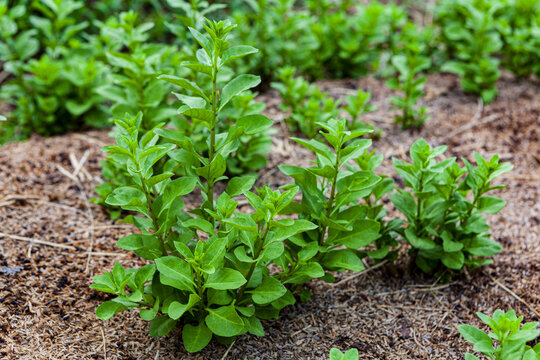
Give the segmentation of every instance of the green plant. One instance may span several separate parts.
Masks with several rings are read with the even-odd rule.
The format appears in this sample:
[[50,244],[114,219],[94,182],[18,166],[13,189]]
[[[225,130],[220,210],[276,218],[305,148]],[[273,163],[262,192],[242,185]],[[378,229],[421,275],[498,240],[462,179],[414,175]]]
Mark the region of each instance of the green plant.
[[[271,151],[271,135],[275,132],[272,128],[265,131],[254,134],[245,134],[239,139],[240,144],[236,150],[227,160],[227,169],[229,173],[237,175],[263,168],[267,162],[266,155]],[[266,105],[261,102],[255,101],[256,94],[248,90],[243,92],[232,99],[223,110],[220,115],[220,124],[224,125],[221,131],[225,132],[243,117],[262,113],[265,109]]]
[[299,130],[310,138],[315,137],[320,129],[319,123],[325,123],[330,119],[339,116],[339,102],[328,96],[328,93],[323,92],[303,78],[294,76],[295,72],[294,68],[287,67],[280,70],[277,76],[280,82],[274,82],[270,85],[279,92],[283,100],[280,109],[284,111],[288,111],[290,114],[285,120],[292,130]]
[[[511,310],[507,312],[500,310],[496,310],[491,317],[477,311],[477,316],[487,325],[491,328],[492,332],[488,334],[485,332],[473,326],[465,324],[459,326],[459,331],[466,340],[474,344],[474,350],[481,353],[490,359],[497,360],[540,360],[540,343],[533,347],[526,345],[540,336],[539,322],[533,322],[522,324],[523,316],[517,317],[515,311]],[[479,358],[467,352],[465,360],[479,360]]]
[[[257,51],[249,47],[231,47],[226,37],[235,26],[228,22],[209,22],[205,27],[207,36],[190,27],[192,34],[202,47],[199,66],[190,66],[205,75],[211,89],[205,91],[197,84],[179,77],[164,74],[160,78],[176,85],[192,95],[183,95],[184,104],[178,111],[205,125],[210,133],[207,155],[196,152],[190,139],[177,130],[157,128],[140,137],[142,114],[116,121],[120,131],[116,145],[104,147],[105,151],[126,156],[126,169],[135,181],[133,185],[116,188],[106,200],[108,204],[136,212],[143,216],[130,216],[125,220],[132,223],[142,232],[119,239],[118,246],[153,262],[139,269],[125,269],[117,262],[112,272],[94,277],[93,289],[115,294],[115,298],[100,305],[96,311],[98,317],[105,320],[126,309],[140,308],[140,317],[151,322],[150,331],[151,336],[163,336],[181,324],[184,347],[191,352],[200,351],[214,336],[221,342],[231,342],[236,336],[249,332],[259,336],[264,334],[260,319],[275,317],[284,306],[294,303],[295,299],[278,274],[271,274],[267,266],[284,252],[283,241],[304,231],[317,227],[308,221],[276,218],[289,206],[298,190],[294,186],[282,191],[272,191],[267,186],[250,193],[256,177],[246,176],[229,179],[224,192],[216,197],[215,183],[226,179],[227,158],[244,134],[255,134],[268,128],[273,122],[258,113],[242,117],[224,133],[219,131],[220,113],[231,99],[259,83],[260,79],[252,75],[238,75],[221,89],[216,86],[220,70],[227,62]],[[197,208],[185,212],[182,197],[193,192],[197,186],[203,199]],[[243,193],[254,210],[249,214],[235,212],[238,202],[231,199]],[[168,165],[182,166],[187,176],[175,178]],[[155,173],[153,165],[165,157],[171,157],[159,173]]]
[[[5,4],[0,4],[0,12],[3,42],[0,46],[0,60],[6,61],[5,68],[13,77],[1,88],[0,97],[8,100],[14,107],[10,120],[2,124],[0,142],[23,139],[34,132],[44,135],[50,135],[77,128],[83,125],[102,126],[106,125],[107,109],[102,103],[104,99],[97,90],[106,79],[108,69],[101,61],[95,60],[93,52],[81,48],[80,33],[88,24],[84,22],[77,22],[73,14],[83,6],[83,2],[65,0],[56,2],[50,1],[37,4],[36,7],[45,17],[30,15],[23,3],[8,10]],[[34,29],[19,31],[19,23],[24,25],[27,19]],[[44,53],[38,59],[31,58],[39,52],[41,46]]]
[[[384,211],[381,206],[372,206],[372,196],[377,200],[392,189],[393,181],[373,174],[373,166],[360,169],[352,166],[348,161],[361,156],[371,144],[371,140],[358,138],[371,131],[367,129],[351,131],[347,130],[346,119],[332,120],[327,123],[317,124],[325,130],[321,132],[328,145],[323,140],[291,138],[298,143],[316,153],[317,159],[314,167],[306,168],[289,165],[283,165],[278,168],[285,174],[292,177],[302,193],[302,201],[293,207],[301,219],[305,219],[317,225],[317,228],[286,240],[286,251],[277,264],[284,270],[283,275],[293,274],[299,278],[297,282],[308,281],[309,277],[303,278],[296,274],[309,267],[314,269],[322,267],[325,271],[341,271],[345,270],[358,271],[364,268],[361,257],[365,256],[365,252],[358,249],[376,245],[375,241],[380,237],[381,219]],[[378,256],[385,257],[388,253],[388,249],[383,249]],[[333,276],[328,272],[324,278],[328,281],[333,281]]]
[[504,8],[500,10],[501,15],[497,25],[497,29],[501,35],[503,46],[501,51],[503,58],[502,65],[511,71],[519,77],[524,77],[533,74],[540,75],[540,1],[536,0],[512,0],[504,2]]
[[442,66],[442,70],[457,74],[461,77],[461,84],[464,91],[480,95],[485,104],[493,101],[497,94],[496,82],[500,75],[498,68],[499,61],[494,55],[501,49],[503,44],[497,29],[497,18],[496,14],[502,7],[502,3],[498,1],[480,0],[471,1],[467,0],[447,0],[441,2],[437,10],[437,20],[443,28],[443,39],[448,47],[450,60]]
[[[112,81],[99,89],[100,93],[114,103],[111,110],[113,117],[122,118],[126,112],[133,116],[141,111],[143,115],[142,130],[149,130],[160,124],[165,124],[171,121],[176,114],[168,105],[167,101],[171,88],[168,84],[157,79],[158,75],[165,72],[172,72],[174,66],[181,62],[181,58],[174,58],[170,55],[179,50],[163,45],[146,43],[149,37],[149,31],[154,27],[153,23],[138,24],[139,15],[135,11],[121,13],[117,21],[110,21],[107,25],[102,27],[102,36],[108,44],[110,50],[105,55],[109,64],[115,71]],[[119,52],[124,48],[127,52]]]
[[415,108],[416,103],[424,94],[423,90],[427,77],[416,75],[429,67],[431,63],[429,59],[412,52],[408,53],[410,54],[393,56],[391,60],[393,66],[397,69],[399,76],[389,79],[386,83],[389,87],[395,90],[399,90],[404,94],[401,96],[396,96],[392,97],[391,102],[402,114],[395,116],[395,122],[401,125],[403,129],[421,126],[429,116],[426,113],[426,107]]
[[474,167],[464,158],[465,167],[460,167],[454,157],[439,161],[435,160],[445,152],[446,146],[431,147],[423,138],[411,145],[410,153],[413,163],[407,163],[394,158],[394,167],[411,191],[401,190],[391,196],[391,200],[397,209],[407,217],[407,225],[402,234],[412,247],[411,252],[418,267],[426,272],[438,269],[441,264],[452,270],[459,270],[466,266],[475,267],[491,263],[491,259],[485,258],[500,252],[501,246],[490,238],[489,227],[482,213],[491,214],[499,212],[506,204],[505,200],[486,195],[489,191],[504,188],[504,185],[493,186],[492,181],[498,176],[512,169],[510,163],[500,163],[497,154],[487,161],[478,153],[473,153],[478,167]]
[[[302,64],[311,63],[309,50],[314,49],[313,39],[307,31],[309,25],[313,20],[309,13],[295,5],[297,0],[246,0],[244,5],[232,9],[234,19],[239,25],[236,42],[240,44],[247,44],[259,48],[261,52],[247,60],[242,68],[260,74],[265,84],[272,80],[275,72],[285,66],[302,66]],[[299,47],[308,51],[297,51]]]
[[[174,55],[177,50],[174,46],[147,43],[153,23],[147,23],[139,24],[139,14],[131,11],[121,13],[118,18],[110,19],[106,24],[102,24],[101,33],[101,41],[103,45],[103,56],[113,72],[108,82],[104,84],[98,89],[99,93],[113,103],[110,110],[114,118],[122,119],[126,113],[134,116],[140,111],[142,115],[142,122],[139,136],[144,136],[146,132],[165,125],[177,118],[175,109],[171,108],[168,103],[171,87],[168,83],[158,80],[157,76],[164,72],[174,72],[173,66],[181,62],[182,56]],[[126,170],[126,163],[129,159],[120,154],[111,154],[102,163],[102,176],[106,181],[95,188],[97,196],[92,201],[106,207],[113,219],[119,217],[122,212],[117,208],[106,205],[105,200],[117,186],[132,185],[132,180]]]
[[359,354],[357,349],[350,349],[343,353],[338,349],[333,347],[330,351],[329,356],[329,360],[359,360]]
[[[374,105],[368,103],[371,97],[371,93],[365,92],[361,89],[358,89],[356,95],[347,95],[345,98],[345,104],[343,108],[348,114],[350,118],[348,125],[349,129],[366,128],[374,130],[373,125],[357,120],[365,114],[373,111],[378,108]],[[379,137],[383,133],[380,129],[375,132],[375,134],[371,133],[372,136]]]

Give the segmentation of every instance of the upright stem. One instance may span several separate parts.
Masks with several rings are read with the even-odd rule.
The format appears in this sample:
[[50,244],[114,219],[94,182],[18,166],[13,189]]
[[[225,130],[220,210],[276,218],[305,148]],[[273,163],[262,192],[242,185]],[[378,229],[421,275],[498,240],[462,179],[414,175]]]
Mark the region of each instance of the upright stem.
[[[155,215],[152,210],[152,202],[150,190],[148,188],[142,175],[142,171],[139,166],[137,161],[133,161],[136,164],[140,179],[147,202],[147,206],[154,228],[156,232],[159,230],[159,226],[158,221]],[[164,245],[165,239],[166,234],[163,234],[161,238],[160,245],[160,249],[163,255],[166,256],[167,252]]]
[[[418,198],[417,207],[416,221],[417,225],[417,231],[420,225],[420,219],[422,207],[422,202],[423,202],[421,198]],[[417,192],[421,193],[423,190],[423,182],[424,172],[421,172],[419,182],[419,191]]]
[[[212,88],[212,105],[213,119],[210,128],[210,134],[209,157],[209,166],[213,162],[215,154],[215,140],[216,136],[217,114],[217,104],[218,96],[216,88],[217,74],[217,59],[214,59],[213,69]],[[214,211],[214,197],[213,190],[214,184],[214,180],[211,176],[208,180],[207,189],[207,200],[209,204],[209,209]],[[214,222],[212,217],[212,223]]]
[[[335,172],[332,182],[332,184],[329,201],[328,201],[325,214],[328,219],[332,213],[333,207],[333,203],[335,198],[336,192],[336,186],[338,174],[340,169],[341,155],[341,148],[336,150],[336,162],[334,166]],[[324,237],[327,230],[327,226],[323,226],[319,235],[319,244],[322,245],[324,241]]]
[[[250,268],[246,276],[246,282],[240,289],[238,293],[237,299],[240,299],[244,293],[245,290],[252,276],[256,266],[257,262],[258,261],[256,261],[252,263]],[[255,249],[254,259],[257,259],[260,255],[261,252],[263,248],[264,243],[269,231],[269,224],[267,224],[264,232],[258,245],[256,251]]]

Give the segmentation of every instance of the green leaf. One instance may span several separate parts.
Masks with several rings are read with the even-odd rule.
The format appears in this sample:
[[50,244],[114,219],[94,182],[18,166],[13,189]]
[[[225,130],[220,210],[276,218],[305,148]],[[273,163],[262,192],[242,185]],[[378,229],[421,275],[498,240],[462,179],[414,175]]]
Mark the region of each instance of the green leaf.
[[211,274],[207,280],[204,285],[205,288],[212,288],[218,290],[222,290],[237,289],[246,283],[246,279],[244,277],[239,271],[232,269],[227,268],[223,268],[212,274]]
[[337,250],[331,251],[325,254],[321,262],[321,263],[325,269],[337,271],[347,270],[354,271],[360,271],[364,269],[364,266],[360,258],[355,254],[349,250],[341,249],[343,250]]
[[122,304],[112,301],[106,301],[97,307],[96,312],[96,316],[100,319],[104,321],[106,321],[113,317],[116,314],[127,309],[127,307]]
[[273,241],[279,241],[287,239],[297,234],[307,231],[312,230],[317,228],[317,225],[307,220],[299,219],[301,220],[295,220],[293,225],[285,227],[281,227],[274,230],[274,236]]
[[236,124],[244,128],[244,133],[250,135],[258,134],[262,132],[273,125],[273,121],[267,117],[261,114],[252,114],[241,117],[237,120]]
[[334,241],[345,246],[351,249],[357,249],[365,246],[369,244],[379,237],[380,223],[373,220],[362,219],[354,222],[352,231],[348,232],[342,232],[340,236]]
[[154,319],[151,323],[149,332],[152,337],[164,336],[168,334],[176,325],[177,321],[170,318],[166,315],[162,315]]
[[220,336],[229,337],[242,334],[245,330],[243,321],[236,311],[234,305],[227,306],[223,306],[216,309],[207,308],[208,314],[205,319],[205,322],[209,329],[215,334]]
[[254,233],[258,233],[257,223],[253,220],[251,216],[246,214],[240,213],[235,213],[235,217],[223,220],[223,223],[228,224],[235,228],[246,231]]
[[261,322],[257,317],[253,316],[252,317],[246,318],[245,319],[248,332],[254,335],[259,336],[265,336],[264,329]]
[[160,274],[160,279],[161,283],[171,286],[180,290],[194,291],[193,285],[195,285],[193,273],[190,265],[179,258],[172,256],[165,256],[167,257],[162,257],[155,260],[157,268]]
[[152,321],[156,316],[158,312],[160,303],[159,302],[159,298],[157,298],[152,309],[141,309],[140,312],[140,318],[146,321]]
[[496,254],[502,250],[502,246],[498,243],[486,237],[482,236],[476,236],[471,242],[469,246],[466,251],[473,255],[480,256],[491,256]]
[[183,78],[177,77],[178,76],[166,75],[162,75],[158,77],[158,79],[163,80],[178,86],[184,89],[192,92],[206,100],[209,104],[211,102],[210,101],[206,95],[204,94],[203,90],[199,88],[199,86]]
[[458,327],[460,334],[468,341],[474,344],[474,350],[479,352],[488,353],[492,354],[494,351],[492,341],[490,337],[484,332],[471,325],[463,324]]
[[494,214],[500,211],[506,205],[506,201],[503,200],[499,198],[490,196],[483,196],[478,199],[478,203],[477,207],[478,211],[488,214]]
[[208,345],[212,338],[212,333],[203,322],[195,326],[188,324],[184,325],[182,332],[182,339],[186,350],[191,353],[200,351],[201,350]]
[[170,302],[167,313],[168,313],[169,317],[175,320],[179,319],[186,311],[188,311],[202,299],[196,294],[189,294],[188,304],[184,304],[177,301]]
[[255,48],[250,46],[244,45],[240,45],[236,46],[233,46],[229,48],[223,53],[222,58],[222,65],[224,65],[230,61],[251,54],[257,53],[258,49]]
[[209,125],[206,126],[212,126],[214,119],[214,113],[210,110],[202,108],[189,108],[187,106],[179,108],[179,112],[180,114],[191,117],[192,118],[197,119]]
[[247,291],[247,293],[251,293],[253,301],[257,304],[263,305],[268,304],[278,299],[284,295],[288,291],[283,284],[272,276],[266,276],[258,287],[252,290]]
[[257,178],[257,175],[243,175],[245,176],[235,177],[229,180],[226,188],[226,192],[232,197],[239,195],[246,191],[249,191],[253,186]]
[[243,74],[236,77],[223,87],[220,105],[219,110],[223,109],[224,106],[235,96],[239,94],[243,91],[250,89],[258,85],[261,81],[259,76],[252,75],[248,74]]
[[441,259],[442,263],[447,267],[451,269],[458,270],[459,270],[463,267],[465,259],[462,251],[456,251],[458,252],[444,253],[444,254]]

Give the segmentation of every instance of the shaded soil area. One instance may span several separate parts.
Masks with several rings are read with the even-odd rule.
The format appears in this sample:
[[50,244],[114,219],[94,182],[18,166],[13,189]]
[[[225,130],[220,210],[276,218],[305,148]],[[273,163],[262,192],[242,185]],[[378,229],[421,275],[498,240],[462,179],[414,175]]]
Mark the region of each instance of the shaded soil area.
[[[115,261],[121,261],[124,266],[138,266],[145,263],[135,255],[115,247],[116,239],[133,231],[129,226],[112,222],[101,207],[87,202],[100,178],[101,146],[111,142],[106,131],[93,131],[45,139],[36,137],[22,143],[8,144],[0,149],[0,359],[326,359],[331,346],[359,349],[361,359],[462,359],[471,348],[459,335],[456,326],[464,322],[478,325],[475,311],[491,313],[496,309],[514,309],[528,321],[539,321],[540,303],[540,92],[537,84],[527,81],[517,81],[506,74],[499,82],[500,95],[494,103],[481,108],[476,99],[461,92],[458,79],[452,75],[430,76],[424,100],[432,117],[421,130],[401,131],[391,122],[394,114],[389,103],[390,92],[379,79],[367,78],[356,81],[324,81],[319,85],[336,97],[342,97],[360,87],[371,92],[378,110],[366,117],[367,121],[384,130],[384,135],[373,146],[386,157],[379,173],[394,174],[390,158],[408,159],[407,148],[421,136],[433,145],[448,144],[448,156],[472,158],[473,150],[485,156],[498,153],[503,160],[514,164],[515,169],[496,182],[509,185],[497,194],[509,202],[500,214],[489,216],[493,237],[503,245],[503,251],[494,257],[494,264],[456,277],[448,284],[442,284],[435,279],[410,270],[405,250],[395,264],[388,264],[336,285],[313,281],[307,285],[313,293],[311,300],[286,309],[278,321],[264,321],[266,337],[242,336],[230,347],[213,342],[202,352],[190,355],[183,350],[178,329],[165,338],[149,338],[147,323],[140,319],[135,311],[123,313],[104,323],[94,316],[95,309],[107,296],[88,287],[94,275],[111,270]],[[287,140],[289,134],[283,123],[284,114],[277,109],[279,98],[274,92],[258,98],[268,104],[267,113],[275,122],[277,131],[269,163],[260,173],[260,182],[278,186],[291,181],[276,168],[280,164],[308,164],[312,154]],[[76,176],[68,176],[86,156],[86,160]],[[337,274],[338,280],[347,279],[352,273]],[[389,216],[397,215],[388,202]]]

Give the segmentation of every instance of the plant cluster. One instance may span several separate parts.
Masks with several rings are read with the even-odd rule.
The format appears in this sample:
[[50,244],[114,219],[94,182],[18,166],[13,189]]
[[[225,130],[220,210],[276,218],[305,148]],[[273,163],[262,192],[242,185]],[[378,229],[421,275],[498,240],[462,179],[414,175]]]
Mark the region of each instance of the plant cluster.
[[295,69],[291,67],[285,67],[279,71],[277,77],[278,81],[272,83],[271,86],[279,92],[283,100],[280,109],[291,114],[284,120],[293,131],[298,130],[310,138],[315,137],[321,129],[320,124],[327,123],[329,119],[335,119],[344,110],[349,116],[348,129],[354,129],[366,128],[372,130],[372,126],[357,120],[363,115],[376,109],[374,105],[368,103],[371,96],[370,92],[365,92],[359,89],[355,95],[347,95],[344,103],[329,96],[327,92],[323,92],[316,86],[300,76],[295,76]]
[[411,246],[411,252],[418,267],[427,273],[439,268],[441,264],[452,270],[459,270],[466,266],[473,268],[493,262],[488,257],[497,253],[502,249],[498,243],[490,239],[489,226],[482,214],[496,214],[507,204],[504,200],[486,194],[492,190],[504,188],[504,186],[493,186],[492,181],[498,176],[512,169],[510,163],[500,163],[497,154],[488,161],[475,151],[476,168],[463,158],[465,166],[461,168],[453,156],[437,162],[437,158],[446,152],[446,146],[431,147],[423,138],[411,145],[410,153],[413,163],[407,163],[394,158],[394,167],[411,191],[398,189],[391,197],[391,201],[398,210],[406,216],[408,225],[403,231],[403,236]]
[[[117,262],[111,272],[95,276],[91,287],[114,296],[97,307],[96,316],[105,321],[123,310],[138,309],[142,319],[150,322],[150,336],[162,336],[181,326],[184,347],[192,353],[201,350],[214,338],[224,344],[243,334],[265,335],[261,320],[276,318],[284,307],[309,298],[311,294],[301,286],[316,277],[333,283],[333,271],[361,271],[364,267],[363,258],[370,257],[374,262],[397,257],[396,247],[401,236],[411,241],[418,265],[425,271],[435,269],[439,259],[447,267],[457,270],[466,265],[478,266],[488,262],[473,256],[487,256],[486,250],[499,247],[484,233],[489,229],[479,212],[495,213],[505,204],[501,200],[483,195],[493,188],[490,180],[510,168],[494,157],[489,163],[477,155],[478,169],[466,163],[468,173],[464,181],[456,182],[464,173],[452,159],[437,164],[433,159],[444,152],[443,148],[432,149],[422,139],[410,150],[415,164],[396,163],[397,171],[413,189],[413,194],[403,191],[390,196],[396,207],[407,215],[407,223],[397,219],[386,220],[383,198],[393,193],[393,180],[375,173],[383,157],[369,150],[372,140],[360,138],[372,131],[368,129],[349,130],[345,119],[331,119],[316,124],[321,130],[319,139],[292,139],[316,154],[314,166],[307,168],[285,165],[279,169],[295,181],[274,191],[266,185],[252,190],[256,177],[251,175],[230,177],[231,156],[237,151],[244,137],[264,133],[273,122],[259,113],[263,108],[256,106],[244,113],[230,115],[227,106],[235,101],[250,103],[253,95],[244,93],[261,83],[259,76],[244,74],[222,77],[230,62],[257,52],[254,47],[233,45],[227,40],[235,26],[227,22],[206,21],[203,33],[194,28],[188,28],[199,45],[196,60],[183,65],[197,74],[192,79],[169,74],[160,75],[159,79],[178,87],[179,113],[207,131],[204,148],[182,130],[157,126],[149,130],[144,127],[143,111],[116,119],[116,145],[106,146],[103,150],[120,159],[130,183],[113,189],[105,200],[106,204],[132,212],[123,221],[135,225],[140,232],[118,239],[117,245],[150,262],[141,268],[127,269]],[[244,197],[251,209],[246,212],[237,211],[238,201]],[[469,191],[474,194],[473,203],[465,199]],[[185,208],[184,197],[189,197],[192,206]],[[459,252],[464,258],[459,267]],[[342,356],[354,356],[354,351]]]
[[[115,16],[126,6],[122,1],[94,1],[84,8],[81,0],[8,1],[0,0],[0,59],[10,76],[0,92],[0,97],[11,104],[13,111],[0,128],[0,142],[22,139],[35,132],[48,135],[83,126],[107,126],[111,115],[122,118],[124,109],[133,115],[139,111],[155,113],[143,119],[143,127],[149,129],[151,124],[173,119],[164,104],[168,98],[165,84],[155,80],[154,74],[167,72],[181,61],[194,61],[199,45],[188,36],[187,25],[201,31],[203,16],[232,16],[240,26],[232,43],[257,46],[261,51],[246,61],[234,63],[233,70],[239,72],[253,71],[263,76],[263,89],[283,67],[292,66],[301,74],[312,79],[324,77],[340,78],[361,76],[371,72],[387,77],[399,71],[399,79],[388,83],[405,94],[392,102],[403,112],[396,120],[406,127],[419,125],[426,118],[422,107],[415,109],[414,105],[422,93],[422,77],[415,76],[431,65],[431,70],[451,71],[461,76],[464,90],[481,95],[485,103],[493,100],[497,93],[495,84],[500,74],[499,64],[521,77],[540,74],[539,59],[540,0],[474,0],[442,1],[436,5],[435,23],[420,27],[409,22],[407,7],[373,1],[363,5],[352,1],[274,0],[236,1],[226,5],[202,0],[182,1],[130,1],[130,15]],[[318,91],[310,105],[314,107],[327,99]]]
[[[178,111],[203,124],[209,131],[207,155],[197,152],[189,138],[176,130],[158,129],[139,136],[143,114],[116,121],[121,131],[117,138],[117,145],[106,147],[105,151],[126,157],[127,169],[134,181],[133,185],[116,188],[106,200],[108,204],[136,212],[143,216],[131,216],[128,221],[137,226],[141,232],[118,240],[119,247],[136,252],[139,256],[154,262],[139,269],[125,269],[118,263],[111,273],[95,276],[93,288],[117,295],[115,299],[103,303],[97,310],[98,317],[105,320],[119,312],[131,308],[141,308],[140,317],[151,322],[150,335],[164,336],[178,324],[182,324],[182,338],[186,349],[193,352],[203,349],[213,337],[226,342],[243,333],[264,334],[260,320],[277,316],[283,307],[294,302],[294,297],[284,284],[295,282],[295,277],[269,273],[268,264],[283,255],[283,240],[316,227],[307,220],[277,219],[292,201],[298,189],[293,187],[283,191],[272,191],[267,186],[250,193],[255,180],[252,176],[237,177],[229,180],[224,191],[218,197],[214,187],[217,182],[226,180],[227,157],[233,152],[243,134],[253,134],[268,128],[273,122],[258,113],[241,117],[227,132],[221,132],[218,125],[220,113],[233,98],[261,82],[257,76],[243,74],[236,77],[221,88],[217,87],[218,74],[227,62],[255,52],[251,47],[230,46],[227,36],[235,26],[225,22],[208,22],[206,36],[191,27],[190,30],[201,47],[198,66],[192,67],[205,76],[211,87],[207,90],[184,78],[167,75],[159,77],[191,93],[180,97],[184,103]],[[193,192],[197,186],[203,199],[199,207],[188,212],[184,211],[182,197]],[[172,179],[175,173],[168,171],[154,173],[154,164],[166,157],[170,157],[163,169],[182,166],[185,176]],[[254,211],[250,215],[234,211],[239,203],[231,198],[244,194]],[[303,275],[314,276],[309,271]]]
[[80,39],[80,34],[88,25],[86,21],[76,22],[74,14],[81,11],[84,2],[71,0],[45,1],[33,7],[35,14],[30,14],[30,8],[23,3],[11,7],[4,1],[0,3],[0,18],[2,42],[0,44],[0,61],[4,61],[4,69],[11,74],[11,79],[1,88],[0,97],[9,101],[15,108],[0,128],[0,142],[22,139],[35,132],[44,135],[50,135],[78,127],[84,124],[95,126],[105,126],[107,118],[107,112],[102,104],[104,99],[96,89],[105,84],[107,69],[103,62],[92,58],[92,49],[84,46]]
[[[522,324],[523,316],[517,317],[514,309],[506,312],[500,310],[496,310],[491,317],[477,311],[477,316],[493,331],[489,334],[471,325],[464,324],[459,326],[459,331],[463,337],[474,345],[474,350],[493,360],[540,360],[540,342],[533,348],[526,344],[540,337],[539,322],[533,322]],[[480,360],[476,355],[467,353],[464,360]]]

